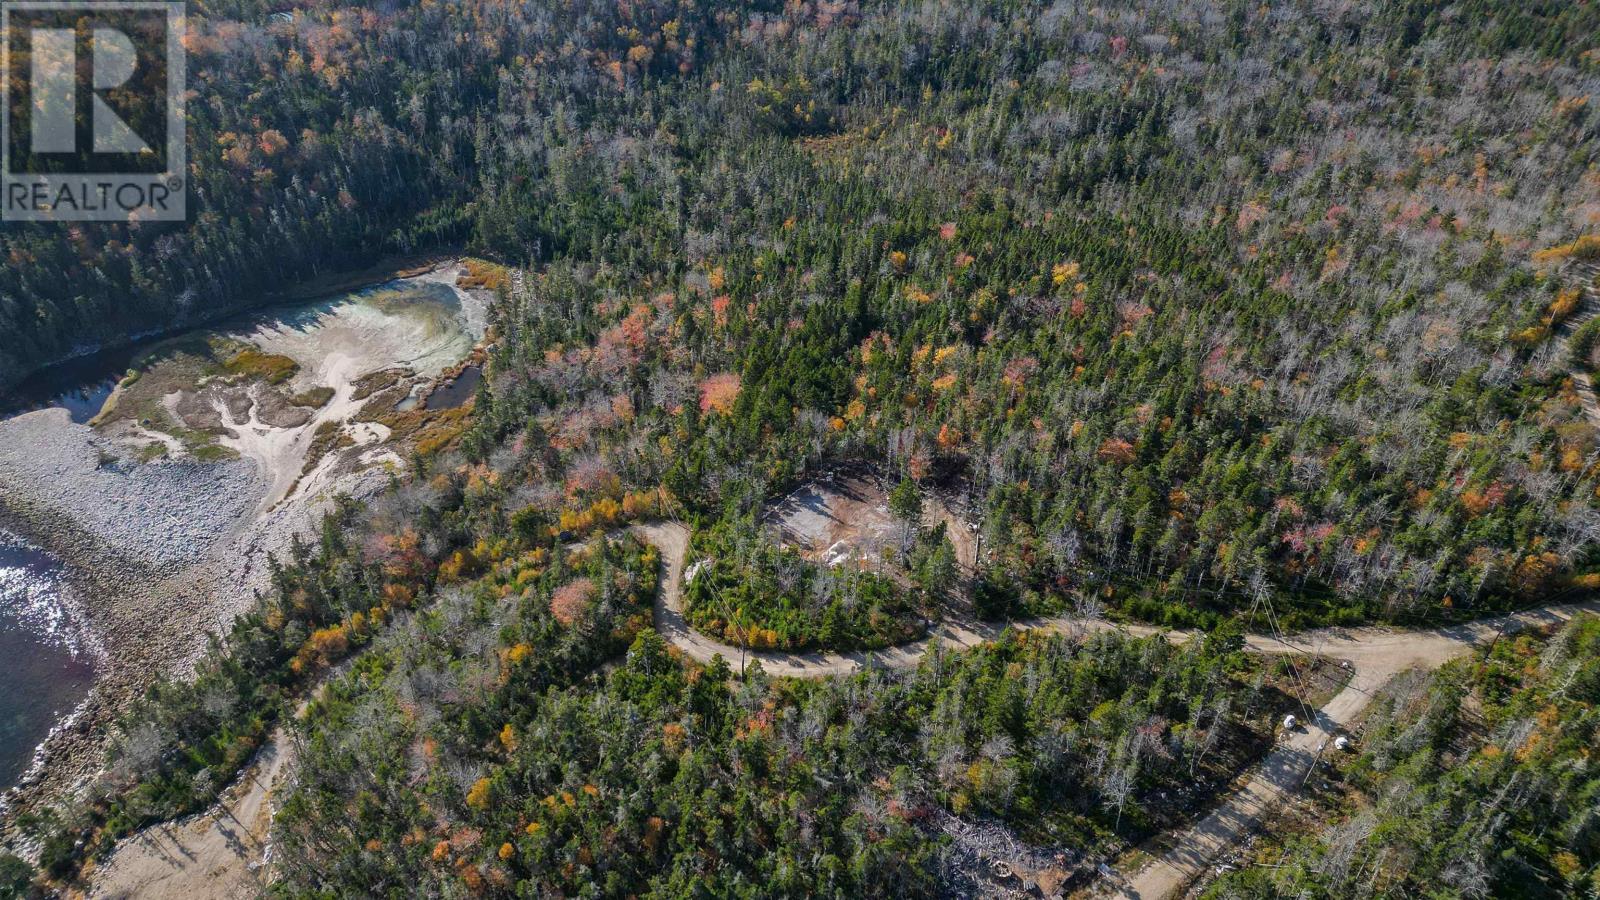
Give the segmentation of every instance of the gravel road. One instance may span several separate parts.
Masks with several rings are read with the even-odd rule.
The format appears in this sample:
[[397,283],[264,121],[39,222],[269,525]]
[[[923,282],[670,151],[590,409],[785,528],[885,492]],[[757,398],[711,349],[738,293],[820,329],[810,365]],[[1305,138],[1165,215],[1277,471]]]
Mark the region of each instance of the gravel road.
[[[1323,745],[1352,723],[1394,675],[1412,669],[1433,670],[1503,635],[1529,628],[1559,625],[1584,612],[1600,613],[1600,601],[1550,607],[1435,629],[1403,631],[1372,627],[1316,630],[1283,637],[1250,634],[1246,640],[1249,649],[1260,653],[1317,655],[1350,663],[1352,680],[1317,713],[1316,721],[1293,733],[1265,758],[1243,788],[1228,797],[1209,815],[1176,838],[1171,849],[1128,879],[1117,875],[1102,885],[1102,894],[1144,900],[1178,896],[1220,853],[1250,830],[1290,792],[1298,788]],[[682,611],[683,572],[690,532],[682,523],[634,525],[633,532],[659,549],[667,572],[655,606],[656,629],[672,644],[693,659],[705,663],[719,653],[734,666],[758,660],[769,674],[808,679],[844,675],[870,665],[898,668],[914,667],[932,646],[969,647],[999,637],[1002,627],[960,619],[946,620],[928,639],[882,651],[844,654],[795,654],[746,650],[712,640],[688,626]],[[1175,641],[1189,640],[1191,633],[1063,617],[1015,623],[1011,627],[1070,633],[1115,629],[1140,637],[1160,633]],[[935,514],[951,524],[952,533],[966,533],[946,510]],[[958,547],[959,556],[974,552]]]

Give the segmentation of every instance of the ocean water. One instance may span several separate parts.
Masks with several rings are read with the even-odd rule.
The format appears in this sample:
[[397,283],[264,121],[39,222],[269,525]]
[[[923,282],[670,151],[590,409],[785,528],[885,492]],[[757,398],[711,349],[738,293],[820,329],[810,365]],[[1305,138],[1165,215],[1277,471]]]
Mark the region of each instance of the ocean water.
[[60,562],[6,531],[0,529],[0,788],[10,787],[27,771],[36,748],[56,725],[84,699],[95,677],[94,655],[62,597]]

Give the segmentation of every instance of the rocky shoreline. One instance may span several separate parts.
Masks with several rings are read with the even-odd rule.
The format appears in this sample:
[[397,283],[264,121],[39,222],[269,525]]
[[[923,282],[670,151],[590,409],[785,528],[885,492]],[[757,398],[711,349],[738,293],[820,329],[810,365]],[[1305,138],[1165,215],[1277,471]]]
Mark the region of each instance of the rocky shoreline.
[[[96,679],[83,703],[40,745],[27,775],[0,799],[0,837],[13,837],[17,814],[79,793],[100,772],[116,723],[155,679],[187,676],[208,645],[208,634],[223,634],[269,585],[268,555],[285,556],[293,535],[312,536],[337,494],[363,499],[383,489],[399,461],[387,429],[357,421],[363,402],[354,400],[355,385],[367,375],[427,355],[426,389],[482,358],[472,320],[482,318],[481,301],[458,290],[466,334],[437,332],[429,319],[354,306],[320,309],[317,328],[261,327],[242,338],[295,359],[301,368],[291,390],[326,386],[332,396],[303,421],[283,422],[263,413],[262,388],[247,382],[225,383],[229,410],[215,438],[240,458],[200,459],[173,439],[173,455],[141,453],[162,423],[138,420],[97,427],[76,423],[66,409],[46,408],[0,421],[0,526],[56,557],[63,567],[60,595],[98,657]],[[347,439],[322,443],[312,439],[318,425],[336,426]],[[414,280],[455,285],[455,271],[439,269]]]
[[[100,769],[116,722],[151,683],[161,677],[184,677],[208,646],[208,634],[225,632],[267,584],[267,554],[285,555],[292,534],[312,532],[326,501],[307,497],[258,516],[257,505],[268,489],[268,477],[252,462],[108,461],[112,446],[86,426],[71,423],[64,410],[44,410],[0,422],[0,526],[48,552],[62,562],[62,597],[96,655],[97,678],[84,702],[40,745],[27,775],[0,799],[0,831],[8,833],[17,813],[80,791]],[[346,479],[340,488],[353,495],[368,495],[385,481],[377,472]]]
[[18,494],[9,483],[0,498],[0,526],[54,555],[62,564],[60,593],[96,662],[96,681],[78,708],[54,728],[36,750],[28,772],[0,798],[0,832],[10,835],[16,815],[81,790],[100,770],[114,724],[154,677],[184,671],[206,645],[203,632],[190,639],[176,639],[173,630],[156,625],[163,619],[150,614],[166,607],[175,615],[202,599],[195,593],[170,590],[171,577],[100,542],[69,519]]

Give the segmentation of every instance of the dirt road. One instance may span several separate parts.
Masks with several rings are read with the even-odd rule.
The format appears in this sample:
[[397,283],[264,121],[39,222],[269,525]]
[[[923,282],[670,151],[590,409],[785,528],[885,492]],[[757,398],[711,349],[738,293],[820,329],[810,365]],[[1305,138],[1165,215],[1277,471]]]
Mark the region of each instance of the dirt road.
[[[1437,629],[1401,631],[1372,627],[1319,629],[1285,637],[1249,635],[1245,643],[1255,652],[1322,656],[1349,663],[1354,675],[1345,687],[1317,712],[1316,720],[1290,735],[1264,760],[1249,781],[1208,816],[1176,839],[1173,848],[1131,877],[1109,879],[1106,893],[1125,898],[1168,898],[1181,892],[1218,854],[1254,826],[1288,792],[1297,788],[1322,747],[1353,721],[1395,674],[1414,668],[1432,670],[1504,635],[1528,628],[1558,625],[1583,612],[1600,612],[1600,600],[1540,609]],[[689,627],[682,612],[682,587],[690,531],[678,522],[634,526],[634,532],[660,550],[667,573],[655,607],[656,627],[663,637],[693,659],[707,663],[718,653],[736,667],[758,659],[767,673],[789,677],[816,678],[848,674],[869,665],[897,668],[912,668],[934,644],[962,649],[997,638],[1003,628],[964,619],[947,619],[930,637],[914,643],[876,652],[796,654],[746,650],[710,639]],[[1018,623],[1010,627],[1065,633],[1116,630],[1143,637],[1164,631],[1147,626],[1128,626],[1064,616]],[[1189,640],[1191,633],[1166,631],[1169,640]],[[954,532],[965,533],[958,521],[941,514]]]
[[200,898],[228,900],[261,896],[266,886],[265,868],[261,863],[266,854],[276,791],[293,757],[292,746],[279,729],[217,805],[204,813],[144,830],[117,847],[109,859],[94,872],[90,897],[117,900],[124,898],[154,898],[158,900],[194,900]]
[[[1065,633],[1113,629],[1139,637],[1160,633],[1177,642],[1191,638],[1190,633],[1139,625],[1127,625],[1063,616],[1024,621],[1003,626],[957,617],[946,620],[926,639],[884,650],[843,653],[793,653],[747,650],[715,640],[690,628],[683,614],[683,580],[690,533],[686,526],[669,521],[633,526],[632,531],[661,551],[666,573],[655,606],[656,629],[670,642],[696,661],[707,662],[718,653],[734,664],[759,660],[770,675],[816,678],[848,674],[867,665],[894,668],[914,667],[935,642],[951,648],[965,648],[998,638],[1005,627]],[[1494,638],[1497,633],[1565,622],[1580,610],[1600,611],[1599,601],[1530,611],[1437,629],[1404,631],[1375,627],[1317,629],[1280,638],[1266,635],[1247,635],[1247,646],[1256,652],[1319,655],[1350,662],[1356,670],[1392,674],[1414,667],[1433,669]]]
[[[1246,785],[1174,842],[1174,848],[1129,879],[1113,879],[1109,890],[1123,897],[1162,898],[1175,895],[1300,782],[1322,744],[1359,714],[1389,677],[1411,668],[1433,669],[1504,633],[1563,622],[1582,611],[1600,611],[1600,601],[1528,612],[1449,628],[1404,632],[1373,628],[1315,630],[1282,639],[1252,634],[1247,646],[1262,653],[1317,654],[1350,663],[1355,672],[1350,683],[1318,712],[1317,721],[1294,734],[1269,755]],[[256,896],[262,889],[260,862],[268,839],[274,794],[292,761],[281,732],[264,748],[247,773],[226,794],[223,802],[204,814],[147,830],[127,842],[93,875],[93,898],[147,897],[171,898]],[[914,667],[935,643],[950,647],[970,647],[999,637],[1001,627],[964,620],[947,621],[925,640],[879,652],[839,654],[793,654],[745,650],[710,639],[690,628],[682,614],[682,593],[690,530],[679,523],[633,525],[632,531],[661,551],[665,570],[655,609],[656,628],[669,642],[691,658],[704,663],[719,653],[734,666],[759,659],[768,674],[806,678],[846,675],[868,665],[901,668]],[[1113,629],[1139,636],[1161,633],[1161,629],[1059,617],[1013,625],[1070,634]],[[964,546],[957,551],[969,569],[974,549]],[[1165,632],[1170,640],[1183,641],[1193,636],[1183,632]]]
[[[1596,291],[1596,279],[1600,274],[1600,267],[1593,263],[1578,263],[1574,267],[1581,277],[1581,304],[1577,312],[1560,326],[1559,352],[1565,356],[1570,353],[1571,338],[1583,325],[1600,313],[1600,291]],[[1600,399],[1597,395],[1591,376],[1583,367],[1583,362],[1579,361],[1570,371],[1583,414],[1592,427],[1600,430]]]
[[712,639],[690,627],[683,615],[683,580],[690,533],[688,527],[671,521],[633,526],[632,531],[661,552],[665,569],[664,581],[655,601],[655,628],[672,645],[702,664],[719,654],[735,668],[759,660],[767,674],[786,677],[811,678],[845,675],[867,666],[913,668],[935,641],[948,646],[969,647],[997,638],[1001,628],[965,620],[947,620],[931,636],[919,641],[883,650],[842,653],[794,653],[747,650]]
[[1560,625],[1583,612],[1600,612],[1600,600],[1586,603],[1540,609],[1438,629],[1400,632],[1374,628],[1316,630],[1292,637],[1287,642],[1264,636],[1250,636],[1250,648],[1263,652],[1315,653],[1350,663],[1355,673],[1344,689],[1317,712],[1316,720],[1289,735],[1261,764],[1245,786],[1175,840],[1171,849],[1128,879],[1113,879],[1105,893],[1118,897],[1148,900],[1177,896],[1226,848],[1252,829],[1287,794],[1299,788],[1322,747],[1347,728],[1394,675],[1410,669],[1432,670],[1495,640],[1497,636],[1531,628]]

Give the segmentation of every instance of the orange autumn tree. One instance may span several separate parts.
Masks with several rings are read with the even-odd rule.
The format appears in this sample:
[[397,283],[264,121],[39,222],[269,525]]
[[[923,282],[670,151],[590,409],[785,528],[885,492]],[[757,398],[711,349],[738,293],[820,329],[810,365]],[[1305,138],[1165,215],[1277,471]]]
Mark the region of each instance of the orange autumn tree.
[[700,408],[702,413],[716,412],[727,414],[731,412],[741,390],[742,384],[740,376],[735,373],[721,373],[708,378],[700,384]]
[[580,578],[566,584],[556,590],[552,595],[550,603],[550,610],[553,617],[564,626],[570,626],[576,622],[593,599],[597,592],[594,582],[587,578]]

